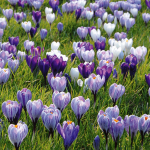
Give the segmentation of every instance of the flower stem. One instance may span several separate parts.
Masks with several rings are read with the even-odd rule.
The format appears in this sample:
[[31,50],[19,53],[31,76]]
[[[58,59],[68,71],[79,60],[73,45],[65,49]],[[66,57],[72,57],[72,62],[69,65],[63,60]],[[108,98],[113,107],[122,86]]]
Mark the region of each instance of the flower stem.
[[80,119],[78,117],[78,124],[80,127]]
[[92,94],[94,95],[94,106],[96,103],[96,93]]
[[49,138],[50,138],[51,134],[53,139],[54,132],[52,128],[50,128],[49,133]]

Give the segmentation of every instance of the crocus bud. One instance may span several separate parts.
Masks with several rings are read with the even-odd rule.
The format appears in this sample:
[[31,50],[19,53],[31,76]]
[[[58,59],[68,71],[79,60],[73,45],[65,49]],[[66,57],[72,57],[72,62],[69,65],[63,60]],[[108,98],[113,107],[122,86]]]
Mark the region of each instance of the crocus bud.
[[100,139],[98,135],[94,138],[93,144],[94,150],[99,150],[100,144]]
[[72,80],[74,80],[74,82],[78,79],[79,75],[79,73],[78,68],[71,68],[70,73]]
[[57,28],[60,33],[63,31],[63,25],[60,21],[57,25]]
[[40,33],[41,39],[42,42],[47,35],[47,30],[45,29],[41,29]]
[[98,28],[100,28],[102,23],[101,17],[100,19],[99,17],[97,21],[98,23]]

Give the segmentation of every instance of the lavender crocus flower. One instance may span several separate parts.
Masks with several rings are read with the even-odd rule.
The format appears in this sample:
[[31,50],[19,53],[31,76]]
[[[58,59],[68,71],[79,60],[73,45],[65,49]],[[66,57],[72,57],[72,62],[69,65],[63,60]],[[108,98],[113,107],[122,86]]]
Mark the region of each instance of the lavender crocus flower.
[[115,107],[108,107],[105,111],[105,113],[109,114],[111,117],[112,118],[117,118],[119,114],[119,109],[117,105],[113,106]]
[[1,57],[0,59],[0,68],[4,68],[5,63],[3,59]]
[[38,100],[34,100],[34,101],[29,100],[26,105],[27,111],[33,123],[33,136],[35,134],[36,126],[36,124],[39,118],[40,117],[43,110],[43,104],[41,100],[39,98]]
[[129,128],[130,128],[131,142],[131,148],[132,146],[134,137],[135,137],[138,130],[138,122],[139,118],[137,116],[133,115],[130,116],[126,115],[124,119],[124,123],[125,129],[127,132],[129,136]]
[[118,86],[115,82],[114,84],[111,85],[109,89],[109,94],[114,104],[115,107],[115,105],[117,100],[123,95],[125,91],[125,87],[119,84]]
[[105,61],[107,60],[100,60],[99,63],[99,67],[108,66],[106,67],[111,67],[113,70],[114,65],[114,64],[115,63],[110,60]]
[[10,69],[8,67],[7,69],[5,68],[1,69],[0,67],[0,84],[2,84],[2,85],[8,81],[10,74]]
[[64,121],[63,123],[63,127],[61,127],[60,123],[58,123],[57,128],[58,133],[61,135],[64,141],[64,144],[65,150],[69,150],[68,149],[71,145],[75,139],[76,139],[79,131],[79,127],[77,124],[76,128],[74,122],[70,121]]
[[141,146],[143,146],[144,137],[146,133],[150,131],[150,115],[145,114],[140,117],[142,118],[139,118],[138,127],[139,131],[141,135],[142,141]]
[[31,49],[31,53],[33,56],[37,56],[35,55],[40,56],[41,54],[41,47],[39,46],[36,47],[32,46]]
[[150,14],[148,13],[144,13],[143,12],[142,17],[144,21],[146,26],[147,26],[148,21],[149,23],[150,18]]
[[100,75],[96,75],[92,73],[89,77],[87,81],[87,84],[90,89],[92,92],[94,96],[94,105],[96,102],[96,94],[101,87],[102,87],[105,82],[105,76],[103,75],[101,79]]
[[27,55],[30,49],[31,51],[31,47],[34,46],[34,42],[32,41],[26,40],[24,43],[24,47],[27,52]]
[[113,139],[115,143],[115,150],[116,150],[118,142],[118,141],[121,137],[123,133],[124,129],[124,123],[123,119],[119,116],[115,119],[116,118],[112,118],[112,123],[110,129],[110,131],[109,131],[112,136]]
[[95,53],[94,50],[86,50],[87,51],[83,51],[81,54],[82,57],[85,62],[92,62],[94,58]]
[[120,6],[119,3],[115,2],[110,2],[109,5],[110,8],[113,13],[114,11],[119,9]]
[[11,45],[15,45],[17,48],[17,46],[19,43],[19,37],[18,36],[16,37],[9,37],[9,42]]
[[20,0],[8,0],[13,7],[15,7],[15,6],[18,2]]
[[32,5],[33,5],[36,10],[39,10],[43,3],[42,1],[33,1]]
[[112,21],[113,23],[114,18],[115,17],[111,14],[110,13],[107,17],[107,21],[111,23]]
[[105,9],[104,8],[100,8],[95,11],[95,16],[99,18],[101,18],[102,21],[102,18],[105,12]]
[[41,117],[44,125],[49,131],[49,137],[51,134],[53,139],[53,135],[55,128],[56,128],[58,123],[59,123],[61,118],[61,114],[60,110],[59,110],[52,104],[48,107],[44,108],[44,109],[41,114]]
[[0,18],[0,28],[4,30],[5,30],[6,26],[7,26],[7,22],[5,18]]
[[134,18],[130,18],[126,20],[125,24],[127,31],[127,35],[130,29],[135,23],[135,19]]
[[60,21],[57,25],[57,28],[60,34],[63,30],[63,25]]
[[16,150],[19,150],[19,147],[23,141],[26,136],[27,136],[28,132],[28,127],[24,122],[20,121],[19,120],[19,124],[18,122],[17,125],[10,124],[8,128],[8,133],[9,139],[14,146],[15,146]]
[[89,63],[85,62],[84,65],[82,62],[78,67],[78,69],[80,73],[83,77],[84,78],[88,78],[91,73],[93,72],[94,68],[94,63]]
[[26,0],[19,0],[18,2],[18,6],[22,7],[23,9],[25,5],[26,2],[27,4]]
[[54,91],[53,95],[52,96],[52,100],[54,104],[57,108],[58,109],[62,112],[69,103],[71,98],[71,96],[69,92],[65,93],[66,92],[62,92]]
[[[32,94],[30,90],[26,88],[23,88],[20,92],[20,89],[17,93],[17,98],[20,104],[21,102],[22,106],[22,107],[25,111],[25,114],[27,109],[26,106],[27,102],[32,99]],[[27,118],[27,113],[26,116]]]
[[17,22],[17,23],[21,23],[23,19],[24,13],[22,12],[20,13],[14,13],[14,17]]
[[98,135],[94,138],[93,144],[94,150],[99,150],[100,144],[100,139]]
[[97,52],[97,57],[99,61],[102,60],[112,60],[113,56],[113,52],[112,54],[108,49],[108,51],[102,50],[103,51],[99,50]]
[[18,102],[17,101],[13,101],[9,100],[2,103],[2,111],[4,115],[8,120],[11,124],[12,124],[12,123],[16,125],[17,124],[21,114],[22,108],[22,104],[18,104]]
[[87,27],[78,27],[77,29],[77,33],[81,40],[82,40],[83,42],[86,37],[88,33],[88,31]]
[[12,18],[13,12],[13,10],[12,9],[8,9],[4,10],[3,8],[3,15],[7,18],[8,22],[10,22],[8,21]]
[[14,74],[17,70],[19,66],[19,60],[8,59],[8,66],[13,73]]
[[58,10],[59,0],[50,0],[49,3],[49,4],[52,8],[54,13]]
[[26,53],[21,51],[18,51],[17,56],[18,61],[19,59],[19,64],[20,66],[21,62],[23,62],[26,57]]
[[114,36],[117,41],[127,38],[127,34],[123,32],[119,33],[120,32],[116,32]]
[[40,33],[41,39],[41,41],[43,41],[47,35],[47,30],[45,29],[41,29]]
[[150,74],[146,75],[145,73],[145,79],[149,87],[150,87]]
[[78,97],[73,98],[71,102],[71,107],[75,114],[78,121],[78,125],[80,125],[80,120],[82,117],[88,110],[90,106],[90,99],[89,98],[85,100],[82,96],[78,96]]

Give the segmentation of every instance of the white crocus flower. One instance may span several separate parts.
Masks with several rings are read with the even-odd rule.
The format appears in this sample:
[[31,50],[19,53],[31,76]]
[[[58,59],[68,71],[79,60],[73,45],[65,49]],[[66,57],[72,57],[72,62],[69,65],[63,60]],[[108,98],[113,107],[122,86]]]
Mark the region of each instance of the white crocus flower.
[[77,82],[78,86],[82,87],[83,85],[83,81],[80,79],[78,79]]
[[104,13],[102,18],[103,22],[107,19],[108,13],[106,12]]
[[46,15],[46,19],[50,25],[51,24],[52,24],[55,19],[55,14],[53,13],[49,14]]
[[71,68],[70,73],[71,77],[75,84],[75,80],[76,82],[79,76],[79,73],[78,68]]
[[121,52],[121,47],[117,48],[116,46],[111,46],[110,48],[110,52],[113,53],[113,59],[112,59],[115,63],[116,58],[118,57]]
[[116,26],[115,24],[109,23],[105,23],[104,25],[104,29],[107,33],[109,37],[110,37]]
[[118,18],[114,17],[114,22],[115,26],[117,23],[117,19]]
[[97,29],[92,29],[91,32],[91,36],[94,42],[96,42],[99,37],[100,37],[101,33],[100,29],[95,30]]
[[138,9],[137,8],[134,8],[130,9],[130,11],[134,18],[137,17],[138,13]]
[[128,40],[127,37],[126,39],[122,39],[122,42],[125,42],[125,54],[126,56],[130,54],[130,50],[132,46],[133,42],[132,38]]
[[27,22],[22,22],[21,24],[24,29],[27,33],[29,33],[31,28],[31,22],[29,21]]
[[52,12],[52,8],[50,8],[46,7],[45,10],[45,14],[48,15],[46,14],[51,14]]
[[93,14],[93,11],[86,11],[86,16],[88,20],[91,20],[93,16],[94,12]]
[[60,46],[60,43],[58,42],[53,41],[51,44],[51,50],[58,50],[59,46]]
[[77,3],[78,7],[83,7],[83,9],[86,3],[86,0],[78,0]]

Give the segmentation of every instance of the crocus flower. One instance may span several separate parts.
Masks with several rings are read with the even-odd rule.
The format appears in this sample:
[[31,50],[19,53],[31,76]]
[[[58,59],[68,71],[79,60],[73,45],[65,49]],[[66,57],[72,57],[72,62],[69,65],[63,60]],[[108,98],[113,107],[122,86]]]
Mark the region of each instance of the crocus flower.
[[94,26],[90,27],[88,27],[88,32],[91,38],[91,30],[94,29],[96,30],[96,27]]
[[3,8],[3,15],[7,18],[8,22],[10,22],[8,21],[12,18],[13,12],[13,10],[12,9],[8,9],[4,10]]
[[[30,90],[26,88],[23,88],[20,92],[20,89],[17,93],[17,98],[20,104],[21,102],[22,106],[22,107],[25,111],[25,114],[27,109],[26,106],[27,102],[32,99],[32,94]],[[26,117],[27,119],[27,115],[26,113]]]
[[110,13],[107,17],[107,21],[110,23],[113,22],[114,18],[115,17],[111,14]]
[[27,136],[28,132],[28,126],[23,122],[19,121],[19,123],[17,123],[17,125],[10,124],[8,128],[8,133],[9,139],[14,146],[15,146],[16,150],[19,150],[19,147],[23,141],[26,136]]
[[17,70],[19,66],[19,60],[8,59],[8,66],[13,73],[15,73]]
[[98,30],[101,26],[102,22],[101,18],[98,18],[97,20],[98,26]]
[[2,85],[8,81],[10,74],[10,69],[8,67],[7,69],[5,68],[1,69],[0,67],[0,84],[2,84]]
[[41,100],[39,98],[38,100],[34,100],[34,101],[29,100],[26,105],[27,111],[33,123],[33,136],[35,134],[36,126],[36,124],[39,118],[40,117],[43,110],[43,104]]
[[150,14],[148,13],[143,13],[142,16],[143,19],[146,25],[147,25],[147,24],[150,19]]
[[105,41],[100,41],[99,39],[95,42],[95,46],[96,50],[100,50],[98,49],[102,50],[106,50],[105,49],[106,44]]
[[78,8],[78,10],[77,8],[75,12],[76,18],[76,23],[79,18],[80,18],[82,10],[80,9],[82,8]]
[[16,54],[17,50],[15,46],[13,45],[9,45],[6,49],[6,51],[8,51],[10,55],[12,53],[14,56]]
[[60,43],[58,42],[53,41],[51,44],[51,50],[58,50],[59,46],[60,46]]
[[24,29],[27,33],[29,33],[31,28],[31,22],[29,21],[27,22],[22,22],[21,24]]
[[114,36],[117,41],[127,38],[127,34],[123,32],[119,33],[120,32],[116,32]]
[[119,114],[119,109],[117,105],[113,106],[115,107],[108,107],[105,111],[105,113],[109,114],[111,117],[112,118],[117,118]]
[[108,49],[108,51],[102,50],[103,51],[99,50],[97,52],[97,57],[99,61],[102,60],[112,60],[113,56],[113,52],[112,54]]
[[2,40],[2,37],[4,33],[4,30],[2,29],[0,29],[0,40]]
[[31,51],[31,47],[34,46],[34,42],[32,41],[26,40],[24,43],[24,47],[27,52],[27,55],[30,49]]
[[145,2],[148,8],[150,9],[150,1],[149,0],[145,0]]
[[114,61],[113,63],[112,61],[108,59],[109,60],[100,60],[99,63],[99,67],[108,66],[106,67],[111,67],[113,70],[114,65]]
[[138,9],[137,8],[134,8],[130,9],[130,11],[133,17],[136,18],[138,14]]
[[53,139],[53,134],[54,130],[57,126],[57,125],[60,121],[61,117],[61,113],[60,110],[59,110],[52,104],[48,107],[44,108],[44,109],[41,114],[41,117],[44,125],[49,131],[49,137],[52,133],[52,137]]
[[[33,38],[35,35],[37,31],[37,28],[35,27],[36,28],[32,27],[31,26],[30,33],[31,37]],[[29,38],[28,37],[28,39],[29,39]]]
[[18,2],[20,0],[8,0],[12,6],[15,6]]
[[93,16],[94,12],[93,14],[93,11],[86,11],[86,18],[89,20],[91,20]]
[[53,95],[52,96],[52,100],[54,104],[57,108],[58,109],[62,112],[69,103],[71,98],[71,96],[69,92],[65,93],[66,92],[62,92],[54,91]]
[[95,30],[97,29],[92,29],[91,32],[91,36],[94,42],[96,42],[100,36],[101,34],[101,33],[100,29]]
[[35,9],[39,10],[42,5],[43,2],[41,1],[33,1],[32,5],[33,5]]
[[71,145],[75,139],[76,139],[79,131],[79,127],[77,124],[76,128],[74,122],[70,121],[64,121],[63,123],[63,127],[61,127],[60,123],[58,123],[57,128],[58,133],[61,135],[64,141],[64,144],[65,150],[69,150],[68,149]]
[[41,54],[41,47],[39,46],[36,47],[32,46],[31,49],[31,53],[33,56],[37,56],[35,55],[40,56]]
[[104,19],[102,19],[105,12],[105,9],[104,8],[100,8],[95,11],[95,16],[99,18],[101,18],[102,21]]
[[13,122],[15,125],[17,124],[21,114],[22,108],[22,104],[18,104],[18,102],[17,101],[13,101],[9,100],[2,103],[2,111],[4,115],[12,125]]
[[124,119],[125,130],[126,130],[129,136],[129,128],[130,128],[131,142],[131,148],[132,146],[134,137],[135,137],[138,130],[138,122],[139,118],[137,116],[133,115],[130,116],[126,115]]
[[17,46],[19,43],[19,37],[18,36],[16,37],[9,37],[9,42],[11,45],[15,45],[17,48]]
[[113,78],[117,78],[118,74],[117,75],[117,71],[114,67],[113,74]]
[[59,92],[63,92],[65,90],[66,86],[66,84],[67,82],[65,77],[52,77],[51,80],[51,85],[53,89],[59,91]]
[[93,72],[94,68],[94,63],[89,63],[85,62],[84,65],[82,62],[78,67],[78,69],[80,73],[83,77],[84,78],[88,78],[91,73]]
[[17,23],[21,23],[23,19],[23,12],[19,13],[14,13],[14,17],[17,22]]
[[3,59],[1,57],[0,59],[0,68],[4,68],[5,63]]
[[18,2],[18,6],[22,7],[23,9],[25,5],[26,2],[27,4],[26,0],[19,0]]
[[94,58],[95,53],[94,50],[86,50],[87,51],[83,51],[81,54],[82,57],[85,62],[92,62]]
[[115,24],[108,23],[104,23],[104,29],[107,33],[109,37],[110,37],[116,26],[115,25]]
[[4,67],[7,62],[11,54],[10,55],[8,51],[1,50],[3,51],[0,51],[0,58],[4,60]]
[[112,46],[110,47],[110,51],[113,55],[112,61],[113,59],[114,63],[115,61],[121,52],[121,47],[117,48],[116,46]]
[[100,139],[98,135],[94,138],[93,144],[94,150],[99,150],[100,144]]
[[47,14],[51,14],[52,12],[52,8],[45,7],[45,12],[46,16]]
[[43,60],[40,58],[39,57],[38,64],[39,68],[41,71],[44,77],[45,83],[46,86],[46,78],[49,68],[49,62],[45,57]]
[[80,96],[73,98],[71,102],[71,107],[75,114],[78,121],[78,125],[80,125],[80,120],[82,117],[88,110],[90,106],[90,99],[89,98],[85,100],[84,97]]
[[150,131],[150,116],[146,114],[142,115],[141,118],[139,118],[138,127],[138,128],[142,138],[142,141],[141,145],[143,146],[144,137],[146,133]]
[[6,26],[7,26],[7,22],[5,18],[0,18],[0,28],[4,30],[5,30]]
[[50,25],[50,31],[51,29],[51,25],[52,23],[55,19],[55,14],[53,12],[52,14],[48,14],[46,15],[46,19]]
[[72,80],[74,80],[74,83],[76,79],[77,80],[79,76],[79,72],[78,68],[71,68],[70,73]]
[[114,104],[115,107],[115,105],[117,100],[123,95],[125,91],[125,87],[119,84],[118,86],[115,82],[114,84],[111,85],[109,89],[109,94]]
[[134,18],[130,18],[126,20],[125,24],[127,31],[127,35],[130,29],[135,23],[135,19]]
[[49,4],[52,8],[54,13],[57,11],[59,3],[59,0],[50,0],[49,3]]
[[88,31],[87,27],[78,27],[77,29],[77,33],[81,40],[82,40],[83,42],[86,37],[88,33]]
[[124,129],[124,123],[123,119],[119,116],[115,119],[116,118],[112,118],[112,122],[111,126],[110,131],[109,131],[112,136],[113,139],[115,143],[115,150],[117,147],[118,141],[121,137],[123,133]]
[[94,96],[94,105],[96,102],[96,94],[101,87],[102,87],[105,82],[105,76],[103,75],[101,79],[100,75],[96,75],[92,73],[89,77],[87,81],[87,84],[90,89],[92,92]]
[[145,74],[145,79],[149,87],[150,87],[150,74]]
[[57,25],[57,28],[60,34],[63,30],[63,25],[60,21]]
[[123,62],[121,65],[121,72],[123,75],[124,80],[126,77],[127,77],[129,69],[130,69],[130,67],[128,63]]
[[34,23],[35,23],[37,28],[39,27],[39,24],[41,20],[41,12],[39,11],[32,11],[32,19]]
[[47,35],[47,30],[45,29],[41,29],[40,33],[41,39],[42,42]]

